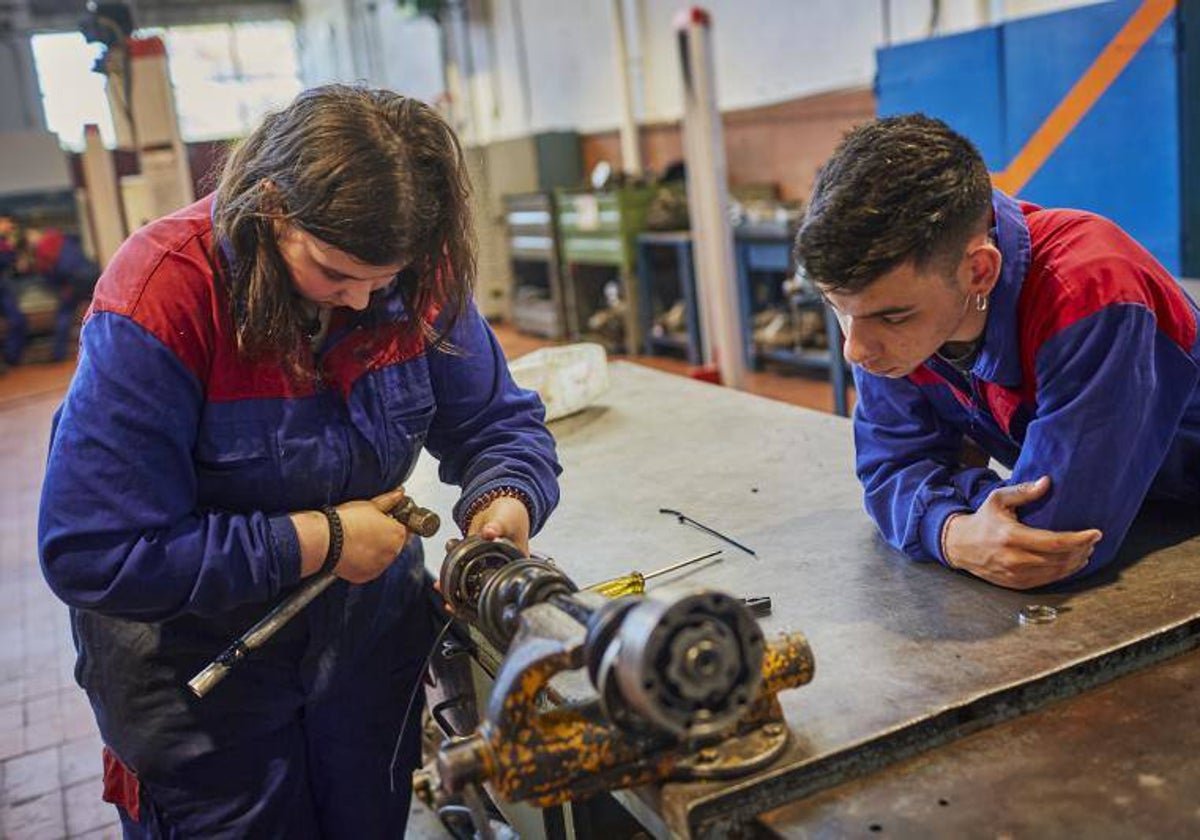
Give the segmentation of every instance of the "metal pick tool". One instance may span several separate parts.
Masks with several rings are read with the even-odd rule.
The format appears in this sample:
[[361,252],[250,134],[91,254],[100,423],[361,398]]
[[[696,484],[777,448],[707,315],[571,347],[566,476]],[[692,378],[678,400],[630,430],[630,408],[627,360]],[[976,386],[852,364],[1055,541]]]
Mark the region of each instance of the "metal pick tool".
[[680,524],[689,524],[736,547],[749,554],[756,557],[756,552],[741,543],[714,529],[684,514],[677,510],[665,508],[660,508],[659,512],[663,514],[667,514],[675,516]]

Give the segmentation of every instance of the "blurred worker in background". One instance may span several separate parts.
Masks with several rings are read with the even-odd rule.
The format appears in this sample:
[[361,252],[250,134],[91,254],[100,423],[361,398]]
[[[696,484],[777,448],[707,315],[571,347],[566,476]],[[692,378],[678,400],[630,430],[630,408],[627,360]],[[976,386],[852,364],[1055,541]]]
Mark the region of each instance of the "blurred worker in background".
[[16,280],[17,248],[17,228],[13,220],[7,217],[0,217],[0,315],[5,321],[5,333],[2,351],[0,355],[0,370],[5,366],[14,366],[18,364],[24,347],[27,329],[27,320],[19,305],[19,298]]
[[90,298],[101,270],[85,253],[79,238],[53,228],[25,228],[20,244],[18,271],[22,274],[36,274],[43,278],[57,298],[57,307],[55,316],[52,357],[55,361],[62,361],[67,357],[79,304]]

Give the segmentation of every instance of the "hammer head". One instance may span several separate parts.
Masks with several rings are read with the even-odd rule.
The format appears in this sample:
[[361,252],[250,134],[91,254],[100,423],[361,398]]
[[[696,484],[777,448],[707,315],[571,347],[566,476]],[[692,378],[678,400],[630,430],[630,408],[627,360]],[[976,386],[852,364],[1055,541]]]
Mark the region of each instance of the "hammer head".
[[434,536],[440,528],[440,517],[432,511],[418,506],[411,498],[406,497],[389,514],[411,531],[422,537],[427,538]]

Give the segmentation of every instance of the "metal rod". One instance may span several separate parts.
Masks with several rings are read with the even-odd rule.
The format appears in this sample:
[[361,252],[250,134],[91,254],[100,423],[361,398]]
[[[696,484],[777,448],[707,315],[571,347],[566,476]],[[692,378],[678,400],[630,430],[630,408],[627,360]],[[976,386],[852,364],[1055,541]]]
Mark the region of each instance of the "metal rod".
[[643,579],[647,581],[659,576],[666,574],[691,565],[721,554],[723,550],[715,550],[674,564],[643,575]]
[[710,534],[744,551],[752,556],[757,556],[756,552],[741,543],[714,529],[674,509],[660,508],[658,512],[676,516],[679,522],[689,524]]

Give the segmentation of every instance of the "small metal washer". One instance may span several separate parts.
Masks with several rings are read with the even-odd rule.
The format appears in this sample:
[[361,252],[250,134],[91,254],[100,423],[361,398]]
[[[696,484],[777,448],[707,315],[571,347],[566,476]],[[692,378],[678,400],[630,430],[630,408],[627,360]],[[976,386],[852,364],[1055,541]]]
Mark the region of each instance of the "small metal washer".
[[1032,604],[1027,604],[1020,609],[1018,613],[1018,620],[1021,625],[1038,624],[1047,624],[1056,620],[1058,616],[1058,610],[1054,607],[1046,605]]

